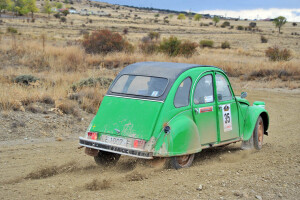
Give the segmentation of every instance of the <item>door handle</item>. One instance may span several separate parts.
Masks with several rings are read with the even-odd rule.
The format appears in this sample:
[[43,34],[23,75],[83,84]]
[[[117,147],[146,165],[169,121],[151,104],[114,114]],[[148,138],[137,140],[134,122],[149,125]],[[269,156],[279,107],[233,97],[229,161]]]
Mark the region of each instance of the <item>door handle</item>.
[[222,106],[219,106],[219,110],[222,110]]
[[198,114],[199,114],[199,110],[196,108],[194,108],[195,113]]

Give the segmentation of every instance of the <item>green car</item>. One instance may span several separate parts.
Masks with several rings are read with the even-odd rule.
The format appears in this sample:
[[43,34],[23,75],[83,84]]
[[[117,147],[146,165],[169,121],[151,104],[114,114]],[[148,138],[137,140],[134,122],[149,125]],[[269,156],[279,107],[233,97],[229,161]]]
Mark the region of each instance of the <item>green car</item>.
[[192,164],[195,154],[204,149],[242,141],[242,147],[261,149],[263,142],[263,136],[268,134],[269,118],[264,102],[256,102],[251,106],[245,98],[248,94],[243,92],[240,97],[235,96],[227,76],[224,71],[217,67],[192,64],[159,62],[142,62],[129,65],[120,72],[112,83],[96,115],[90,124],[84,137],[79,138],[79,144],[85,147],[86,154],[93,156],[97,164],[102,165],[115,164],[122,155],[126,155],[146,159],[163,158],[167,156],[171,167],[176,169],[188,167]]

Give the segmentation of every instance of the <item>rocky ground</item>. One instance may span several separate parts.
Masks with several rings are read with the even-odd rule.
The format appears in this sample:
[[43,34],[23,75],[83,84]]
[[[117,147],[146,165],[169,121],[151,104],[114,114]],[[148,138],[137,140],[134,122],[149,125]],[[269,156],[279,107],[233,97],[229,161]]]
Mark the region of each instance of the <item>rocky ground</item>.
[[186,169],[176,170],[165,169],[159,166],[150,167],[150,163],[142,160],[122,156],[119,162],[115,167],[109,168],[98,167],[94,162],[92,157],[85,155],[83,149],[78,149],[78,137],[83,134],[93,116],[84,112],[75,117],[71,115],[59,115],[53,112],[43,113],[21,112],[1,113],[0,118],[0,199],[188,199],[300,199],[300,137],[299,133],[300,127],[300,93],[294,93],[282,91],[248,91],[249,101],[260,100],[266,102],[266,107],[270,115],[270,123],[269,136],[265,136],[263,149],[259,151],[240,150],[239,143],[220,148],[207,149],[197,154],[192,167]]

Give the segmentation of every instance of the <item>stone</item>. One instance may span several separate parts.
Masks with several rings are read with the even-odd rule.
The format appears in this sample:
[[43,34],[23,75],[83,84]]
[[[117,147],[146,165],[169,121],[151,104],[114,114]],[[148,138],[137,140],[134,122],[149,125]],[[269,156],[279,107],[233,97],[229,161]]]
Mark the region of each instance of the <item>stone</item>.
[[200,184],[198,188],[197,189],[198,191],[202,191],[203,187],[201,184]]

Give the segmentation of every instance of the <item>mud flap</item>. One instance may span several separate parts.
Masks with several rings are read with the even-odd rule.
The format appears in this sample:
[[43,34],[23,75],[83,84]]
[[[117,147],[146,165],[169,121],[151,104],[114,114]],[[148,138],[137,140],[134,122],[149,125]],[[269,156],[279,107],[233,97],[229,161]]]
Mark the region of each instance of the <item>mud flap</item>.
[[90,156],[93,156],[94,157],[98,155],[99,150],[94,149],[86,147],[85,149],[85,153]]
[[245,150],[249,150],[254,148],[253,133],[250,139],[246,141],[242,141],[241,149]]

